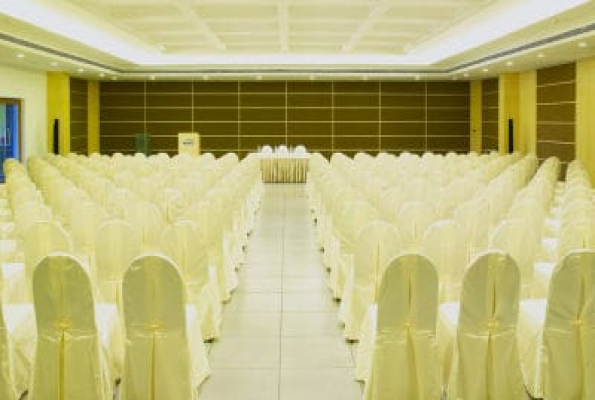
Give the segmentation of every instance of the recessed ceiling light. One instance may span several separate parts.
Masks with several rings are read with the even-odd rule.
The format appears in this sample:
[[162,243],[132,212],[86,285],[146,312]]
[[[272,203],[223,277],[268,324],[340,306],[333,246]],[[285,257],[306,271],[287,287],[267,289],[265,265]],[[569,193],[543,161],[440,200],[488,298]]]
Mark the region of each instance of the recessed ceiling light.
[[52,63],[51,61],[51,66],[54,67],[56,67],[58,64],[58,62],[54,61]]
[[469,77],[469,73],[464,73],[464,77]]
[[368,76],[367,75],[363,75],[362,78],[362,80],[367,81],[368,80]]
[[579,44],[578,42],[578,47],[584,48],[589,46],[588,45],[586,42],[585,42],[580,42]]
[[540,53],[536,56],[539,58],[543,58],[546,56],[542,53]]
[[208,81],[209,77],[208,75],[204,75],[203,74],[202,79],[206,81],[207,79]]
[[152,75],[148,78],[153,81],[154,79],[155,81],[155,76],[153,75]]
[[112,77],[111,78],[112,81],[116,81],[118,78],[114,76]]
[[418,81],[420,80],[420,76],[419,75],[415,75],[414,78],[417,82]]
[[451,79],[454,81],[458,80],[458,77],[457,76],[453,76]]
[[507,61],[506,64],[506,66],[513,66],[513,62],[511,61]]
[[313,74],[312,73],[309,77],[310,80],[314,80],[315,79],[315,75]]
[[482,70],[483,72],[487,72],[490,70],[487,68],[483,68]]
[[105,78],[105,73],[100,73],[99,76],[103,78],[104,76]]
[[76,70],[80,73],[84,72],[84,69],[82,68],[78,68],[78,70]]
[[22,53],[18,53],[17,56],[19,58],[24,58],[25,56],[26,55]]
[[263,76],[262,78],[262,75],[257,75],[256,78],[256,80],[262,80]]

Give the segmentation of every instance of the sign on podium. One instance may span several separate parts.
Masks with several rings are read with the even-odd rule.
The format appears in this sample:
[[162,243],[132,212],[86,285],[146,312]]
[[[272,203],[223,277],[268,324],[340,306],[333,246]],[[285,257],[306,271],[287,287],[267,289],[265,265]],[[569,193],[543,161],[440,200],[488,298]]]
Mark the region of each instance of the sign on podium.
[[198,133],[194,132],[190,132],[186,133],[178,133],[178,150],[179,154],[187,154],[193,156],[198,156],[200,152],[200,137]]

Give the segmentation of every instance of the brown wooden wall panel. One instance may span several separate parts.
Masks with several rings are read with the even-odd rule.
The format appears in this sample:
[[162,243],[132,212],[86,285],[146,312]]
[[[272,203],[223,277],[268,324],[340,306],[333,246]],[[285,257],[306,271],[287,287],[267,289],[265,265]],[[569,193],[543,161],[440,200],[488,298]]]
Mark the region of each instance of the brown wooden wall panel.
[[494,78],[490,79],[482,80],[482,151],[486,152],[498,150],[499,142],[498,138],[499,132],[498,123],[499,125],[499,83],[498,78]]
[[427,141],[427,145],[432,148],[437,150],[448,151],[456,151],[460,152],[467,151],[470,145],[470,136],[461,136],[441,137],[435,136],[433,137],[428,137]]
[[412,150],[412,149],[424,151],[426,148],[425,137],[421,136],[387,136],[383,134],[381,137],[381,145],[382,149],[390,150],[401,149]]
[[88,82],[82,79],[70,78],[70,151],[73,153],[88,154]]
[[382,136],[416,136],[425,137],[426,124],[424,120],[419,122],[381,122],[381,128]]
[[239,96],[235,93],[222,93],[199,93],[194,95],[193,106],[205,108],[205,107],[218,108],[229,108],[227,107],[236,108],[239,106]]
[[332,122],[288,122],[287,127],[287,131],[288,139],[295,136],[327,136],[331,139],[333,132],[333,126]]
[[287,99],[287,107],[318,107],[323,109],[332,107],[333,103],[333,99],[332,94],[328,93],[296,93],[288,92]]
[[536,145],[537,155],[539,159],[555,156],[562,160],[564,172],[566,164],[575,158],[575,111],[576,91],[575,84],[576,67],[575,63],[569,63],[548,68],[537,70],[537,114]]
[[[175,81],[169,82],[149,81],[145,82],[104,82],[100,87],[101,150],[108,152],[130,152],[134,150],[134,134],[144,131],[160,139],[152,142],[153,150],[174,153],[177,149],[176,134],[182,131],[197,131],[203,138],[201,145],[202,151],[220,155],[227,151],[237,151],[240,156],[265,144],[294,146],[300,144],[328,155],[335,151],[356,152],[361,149],[371,152],[408,150],[417,152],[452,149],[469,151],[461,147],[469,142],[469,82],[396,82],[361,81],[345,82],[317,81],[195,81]],[[441,147],[432,149],[433,143]]]

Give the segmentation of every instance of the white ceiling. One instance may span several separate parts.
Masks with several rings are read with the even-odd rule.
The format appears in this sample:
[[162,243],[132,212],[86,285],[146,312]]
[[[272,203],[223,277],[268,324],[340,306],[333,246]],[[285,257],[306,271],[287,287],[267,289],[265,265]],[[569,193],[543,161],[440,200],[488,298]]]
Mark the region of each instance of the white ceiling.
[[[467,78],[471,75],[532,68],[595,55],[595,28],[573,32],[576,28],[583,28],[595,22],[595,2],[584,0],[17,0],[0,0],[0,63],[36,69],[67,70],[75,75],[132,78],[146,78],[151,75],[173,78],[208,74],[213,77],[239,77],[247,73],[276,77],[304,77],[309,79],[320,74],[374,78],[444,77]],[[16,58],[16,53],[23,53],[26,57]]]

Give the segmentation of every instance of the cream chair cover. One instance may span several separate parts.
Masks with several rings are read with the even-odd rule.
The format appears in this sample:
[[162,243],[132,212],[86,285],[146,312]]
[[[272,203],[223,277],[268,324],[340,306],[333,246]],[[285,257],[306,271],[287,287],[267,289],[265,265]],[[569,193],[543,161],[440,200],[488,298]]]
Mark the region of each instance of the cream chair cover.
[[131,202],[125,206],[125,220],[131,224],[139,233],[143,250],[148,251],[158,248],[161,235],[165,226],[165,219],[158,206],[152,202],[144,201]]
[[11,352],[8,334],[4,323],[3,306],[1,299],[0,300],[0,399],[17,399],[16,389],[14,384],[11,357]]
[[203,340],[216,339],[220,335],[221,312],[221,304],[218,297],[216,278],[213,270],[213,277],[210,276],[208,253],[205,241],[192,221],[182,220],[166,228],[162,235],[161,244],[162,251],[179,266],[185,284],[188,303],[195,306],[201,320]]
[[78,400],[83,399],[96,400],[110,400],[112,395],[107,363],[101,352],[98,332],[96,324],[93,297],[88,275],[77,260],[65,253],[52,253],[41,261],[34,271],[33,280],[33,291],[37,330],[37,339],[35,361],[32,383],[29,396],[30,400]]
[[[526,398],[517,347],[516,330],[519,306],[520,274],[515,261],[505,253],[492,251],[481,255],[467,271],[464,278],[461,296],[460,311],[452,313],[450,317],[457,317],[459,322],[450,321],[443,325],[457,325],[455,334],[446,340],[452,340],[454,351],[447,390],[449,399],[478,399],[518,400]],[[444,368],[448,370],[450,357],[446,355]],[[449,317],[441,311],[440,319]]]
[[377,301],[380,282],[388,262],[402,250],[402,244],[400,234],[395,226],[382,220],[371,221],[361,229],[355,241],[354,254],[354,267],[352,272],[348,277],[340,309],[339,320],[345,324],[344,335],[348,340],[358,340],[361,327],[369,306]]
[[172,261],[158,254],[146,253],[133,260],[123,278],[123,306],[126,343],[124,367],[121,388],[121,400],[144,400],[197,399],[197,386],[210,374],[199,326],[197,331],[188,332],[187,322],[195,308],[186,308],[183,283],[179,271]]
[[534,226],[530,225],[523,219],[510,219],[502,222],[496,229],[491,240],[490,247],[507,253],[511,255],[519,269],[521,276],[521,294],[522,298],[530,298],[533,294],[533,279],[534,265],[537,252],[537,246],[539,239]]
[[120,304],[121,296],[121,284],[124,272],[134,258],[141,253],[141,244],[140,239],[137,233],[130,224],[122,220],[113,220],[104,222],[100,225],[96,232],[95,245],[95,268],[97,276],[97,282],[98,296],[103,302]]
[[591,400],[595,399],[595,305],[595,250],[575,250],[566,255],[555,270],[551,279],[548,299],[528,301],[522,303],[519,325],[519,341],[527,388],[532,397],[550,399],[572,399]]
[[334,298],[338,299],[342,298],[346,280],[348,276],[352,274],[353,267],[354,245],[359,231],[369,222],[378,218],[378,212],[369,202],[362,200],[350,200],[345,205],[341,214],[340,219],[334,221],[337,226],[336,232],[338,237],[338,251],[331,263],[331,269],[329,279],[329,285],[332,289]]
[[26,303],[32,299],[31,287],[30,283],[35,269],[40,261],[51,252],[70,252],[72,248],[71,240],[67,233],[58,223],[51,221],[36,221],[28,230],[25,235],[24,242],[24,251],[25,273],[27,288],[24,292]]
[[424,234],[426,230],[436,219],[434,208],[429,202],[421,201],[406,201],[400,208],[396,222],[403,239],[404,250],[413,252],[418,251]]
[[365,388],[364,399],[369,400],[417,399],[436,400],[440,398],[441,390],[438,356],[438,348],[436,340],[436,321],[438,305],[438,274],[428,258],[415,254],[404,254],[393,259],[389,264],[383,276],[378,299],[376,336],[370,375]]
[[465,229],[454,220],[440,220],[432,224],[426,231],[422,242],[421,253],[427,257],[437,269],[440,279],[440,302],[459,300],[462,279],[466,268],[468,264],[468,242]]

